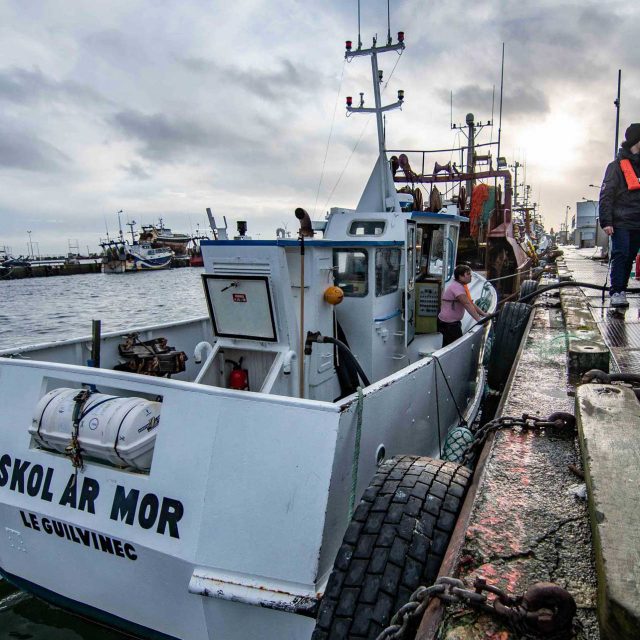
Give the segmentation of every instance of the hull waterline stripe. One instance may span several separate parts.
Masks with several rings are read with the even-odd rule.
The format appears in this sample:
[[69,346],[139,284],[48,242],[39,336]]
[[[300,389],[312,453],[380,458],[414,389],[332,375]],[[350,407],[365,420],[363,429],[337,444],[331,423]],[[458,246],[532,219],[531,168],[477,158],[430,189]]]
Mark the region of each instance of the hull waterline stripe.
[[374,322],[382,322],[393,318],[401,315],[401,310],[396,310],[395,312],[379,318],[374,318]]
[[179,640],[178,638],[150,629],[96,608],[73,600],[11,574],[0,568],[0,575],[13,585],[43,600],[87,619],[93,620],[105,626],[122,631],[131,635],[150,640]]

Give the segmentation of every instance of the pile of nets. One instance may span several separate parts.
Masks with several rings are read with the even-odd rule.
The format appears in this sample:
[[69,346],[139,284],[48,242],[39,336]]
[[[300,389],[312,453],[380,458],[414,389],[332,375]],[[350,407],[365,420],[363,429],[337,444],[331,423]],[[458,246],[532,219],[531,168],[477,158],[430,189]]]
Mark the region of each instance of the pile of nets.
[[470,212],[469,216],[470,220],[470,235],[478,238],[481,228],[486,226],[492,213],[496,207],[496,199],[497,191],[495,187],[480,183],[473,187]]

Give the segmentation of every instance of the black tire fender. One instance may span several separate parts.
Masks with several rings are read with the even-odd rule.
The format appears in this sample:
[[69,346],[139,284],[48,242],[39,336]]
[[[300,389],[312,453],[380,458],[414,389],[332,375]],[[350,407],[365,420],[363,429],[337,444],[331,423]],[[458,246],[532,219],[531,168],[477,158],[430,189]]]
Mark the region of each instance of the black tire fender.
[[401,606],[407,603],[414,590],[421,585],[431,585],[436,578],[460,511],[472,473],[462,465],[426,457],[398,456],[382,463],[354,513],[337,556],[320,605],[312,640],[373,640],[388,626],[392,617]]
[[513,365],[533,307],[525,303],[513,302],[506,302],[502,308],[494,326],[494,335],[488,367],[488,374],[487,378],[489,386],[493,389],[499,391],[503,389]]
[[[520,289],[519,296],[519,300],[521,300],[525,297],[537,291],[538,287],[538,283],[536,280],[528,279],[522,282]],[[527,304],[532,305],[535,301],[536,297],[530,299],[525,301]]]

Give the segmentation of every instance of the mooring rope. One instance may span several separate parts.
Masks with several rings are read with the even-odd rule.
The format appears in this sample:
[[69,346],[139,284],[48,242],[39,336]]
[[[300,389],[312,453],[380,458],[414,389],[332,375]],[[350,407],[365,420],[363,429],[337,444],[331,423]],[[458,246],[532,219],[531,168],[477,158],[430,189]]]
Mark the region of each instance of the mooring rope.
[[[432,354],[432,358],[435,360],[439,367],[448,390],[450,394],[458,414],[460,421],[461,425],[467,425],[467,421],[465,420],[463,415],[461,411],[451,388],[449,384],[445,373],[441,363],[438,357],[434,354]],[[436,383],[437,381],[437,370],[436,372]]]
[[356,408],[356,429],[354,450],[352,464],[352,478],[349,505],[348,521],[350,522],[354,512],[357,483],[362,425],[363,397],[362,387],[358,386],[357,390],[358,398]]

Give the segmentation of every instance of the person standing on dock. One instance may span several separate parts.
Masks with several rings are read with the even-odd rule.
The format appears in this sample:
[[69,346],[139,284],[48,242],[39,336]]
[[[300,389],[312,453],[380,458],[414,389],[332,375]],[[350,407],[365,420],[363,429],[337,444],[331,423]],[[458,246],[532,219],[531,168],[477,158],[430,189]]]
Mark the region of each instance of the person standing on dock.
[[462,336],[461,322],[466,310],[477,321],[487,314],[474,303],[470,294],[468,286],[472,278],[472,272],[469,266],[463,264],[455,266],[453,282],[445,290],[442,297],[441,311],[438,315],[437,324],[438,331],[443,335],[443,347],[453,342]]
[[611,237],[611,272],[610,303],[612,307],[628,307],[625,293],[633,264],[640,247],[640,123],[633,123],[626,129],[624,141],[615,160],[607,166],[601,188],[599,202],[599,224],[607,235]]

